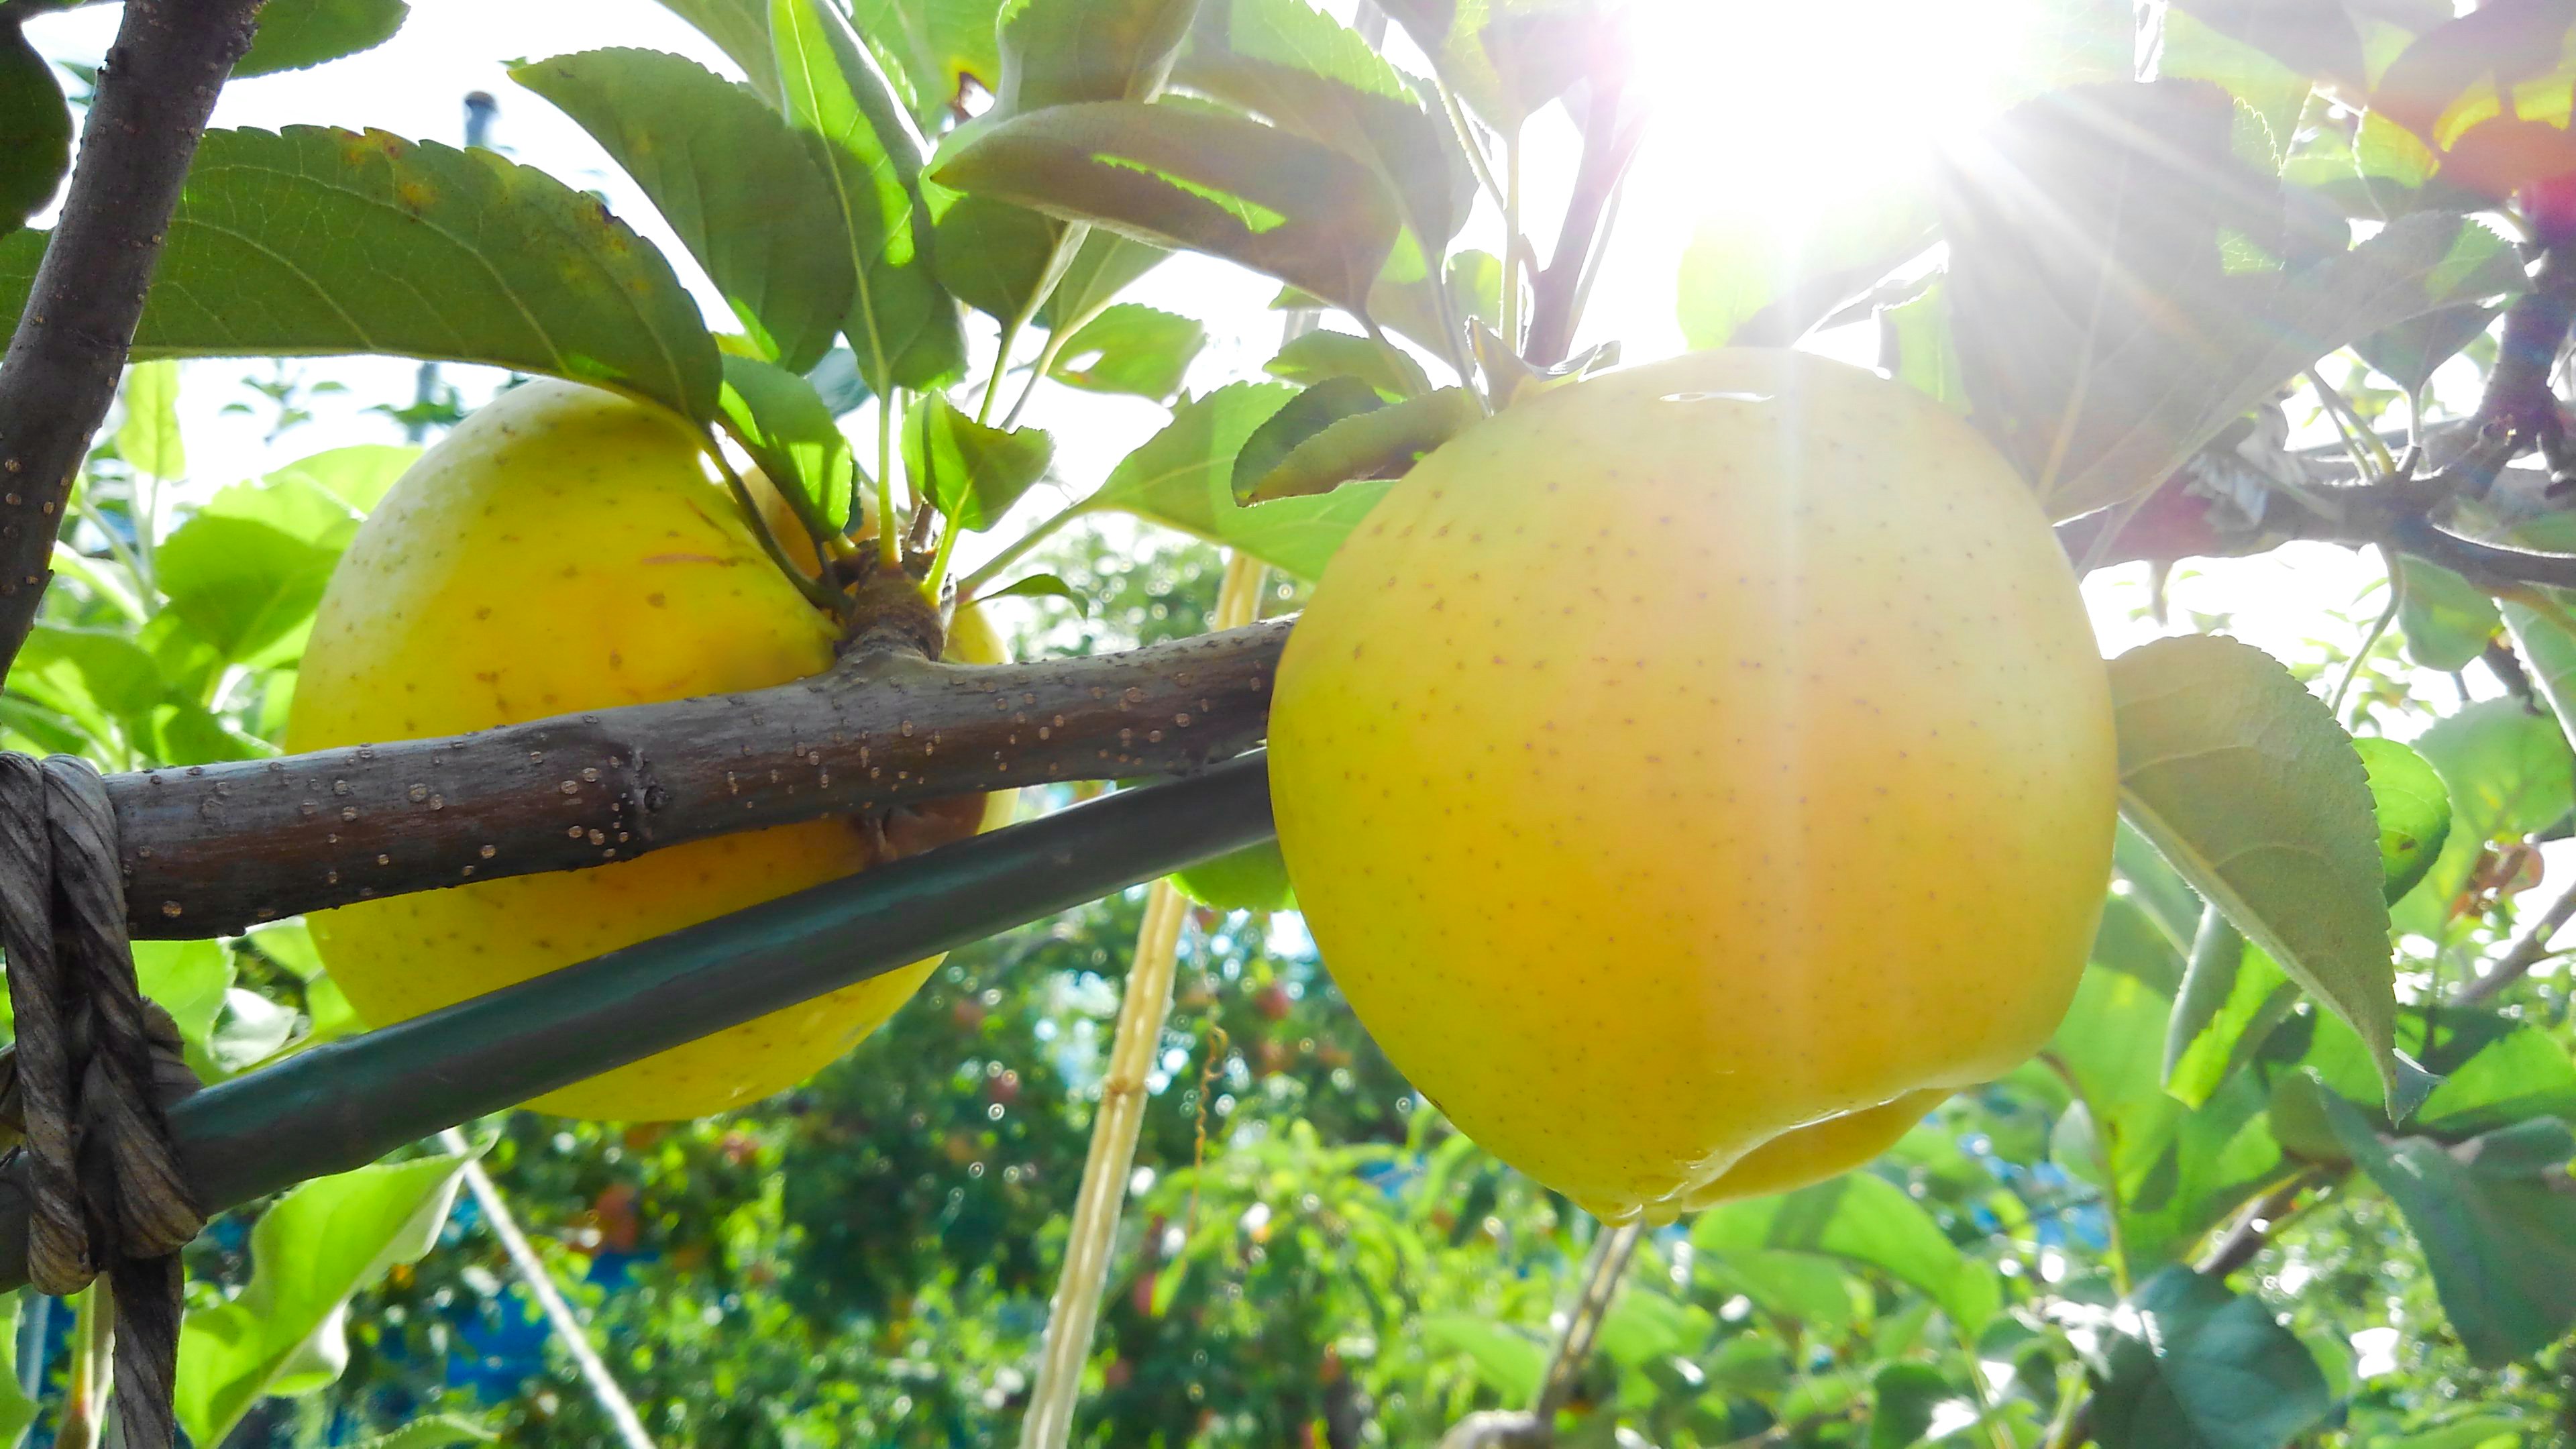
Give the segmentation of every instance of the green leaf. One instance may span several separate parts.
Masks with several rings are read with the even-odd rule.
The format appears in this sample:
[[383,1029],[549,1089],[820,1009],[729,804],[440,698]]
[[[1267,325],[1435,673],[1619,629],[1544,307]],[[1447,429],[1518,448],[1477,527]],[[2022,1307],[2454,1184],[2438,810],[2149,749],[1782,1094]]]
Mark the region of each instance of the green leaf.
[[2157,993],[2170,997],[2180,993],[2187,964],[2186,952],[2177,946],[2149,912],[2131,895],[2113,893],[2106,898],[2103,917],[2088,957],[2090,963],[2135,977]]
[[298,477],[282,481],[239,484],[225,489],[166,539],[156,554],[156,578],[172,611],[231,662],[271,665],[296,657],[335,563],[357,530],[358,517],[340,500]]
[[1512,1402],[1528,1402],[1536,1397],[1547,1362],[1547,1347],[1521,1331],[1478,1315],[1456,1313],[1425,1316],[1415,1325],[1425,1345],[1433,1351],[1466,1354],[1474,1363],[1478,1378]]
[[1176,888],[1195,902],[1219,911],[1248,910],[1276,911],[1293,908],[1294,897],[1283,856],[1275,840],[1246,847],[1173,874],[1171,878]]
[[852,507],[855,466],[847,441],[821,396],[804,377],[757,359],[729,355],[724,358],[723,412],[729,426],[771,484],[785,497],[812,534],[831,534],[846,528]]
[[2223,88],[2261,125],[2263,144],[2262,162],[2276,172],[2287,158],[2303,110],[2313,86],[2309,76],[2256,48],[2219,31],[2184,7],[2168,7],[2159,18],[2157,74],[2168,78],[2206,80]]
[[1738,345],[1788,346],[1845,301],[1869,289],[1893,269],[1933,244],[1937,222],[1929,195],[1910,188],[1844,194],[1823,209],[1783,206],[1776,197],[1742,196],[1726,211],[1699,219],[1680,263],[1678,309],[1684,336],[1694,349]]
[[2413,395],[2427,386],[2434,371],[2486,331],[2503,310],[2502,306],[2471,303],[2433,310],[2356,341],[2352,349],[2363,361]]
[[389,1433],[362,1441],[354,1449],[448,1449],[452,1446],[498,1442],[499,1436],[493,1431],[471,1421],[450,1415],[438,1415],[415,1420]]
[[1206,331],[1197,320],[1137,304],[1119,304],[1105,308],[1066,340],[1050,375],[1057,381],[1092,391],[1133,394],[1164,402],[1177,394],[1190,365],[1206,343]]
[[223,947],[211,941],[137,941],[132,943],[138,984],[145,995],[162,1006],[171,1015],[192,1058],[211,1053],[210,1042],[236,975],[232,961]]
[[1879,1365],[1871,1379],[1872,1412],[1866,1441],[1867,1449],[1905,1449],[1924,1440],[1942,1404],[1969,1399],[1966,1393],[1952,1385],[1940,1371],[1927,1364],[1901,1361]]
[[204,1065],[212,1069],[207,1078],[214,1080],[234,1076],[274,1056],[292,1041],[302,1020],[298,1012],[246,989],[235,988],[225,993],[223,1010],[205,1044]]
[[2168,1026],[2163,1067],[2166,1090],[2186,1106],[2199,1107],[2260,1048],[2266,1036],[2296,1004],[2297,987],[2268,955],[2248,945],[2220,911],[2206,911]]
[[2361,759],[2329,710],[2262,651],[2219,635],[2161,639],[2124,654],[2110,665],[2121,761],[2122,813],[2193,886],[2307,991],[2347,1021],[2371,1046],[2390,1101],[2401,1091],[2394,1041],[2394,977],[2372,799]]
[[1078,102],[1147,101],[1163,88],[1199,0],[1011,0],[1002,7],[997,34],[1001,76],[994,111],[1005,117]]
[[368,50],[393,37],[410,13],[406,0],[265,0],[259,11],[253,43],[230,73],[235,80],[282,71],[300,69]]
[[841,242],[840,202],[823,145],[755,96],[680,57],[648,50],[610,48],[513,67],[512,77],[568,113],[630,174],[711,278],[764,356],[792,372],[806,372],[825,356],[851,307],[855,283],[851,250]]
[[[2413,1122],[2424,1132],[2447,1140],[2473,1135],[2540,1116],[2576,1121],[2576,1061],[2571,1061],[2568,1049],[2542,1028],[2498,1018],[2471,1018],[2470,1025],[2491,1024],[2498,1032],[2469,1053],[2466,1060],[2449,1065],[2444,1078],[2413,1116]],[[2464,1035],[2458,1014],[2445,1012],[2440,1020],[2445,1034]]]
[[444,1156],[368,1167],[306,1182],[276,1201],[251,1230],[251,1280],[232,1300],[190,1311],[184,1320],[174,1395],[181,1424],[198,1444],[219,1444],[262,1395],[308,1393],[336,1379],[346,1360],[342,1313],[350,1298],[396,1263],[414,1261],[434,1243],[468,1158]]
[[1837,1258],[1809,1252],[1766,1249],[1741,1249],[1703,1260],[1699,1269],[1728,1291],[1741,1293],[1766,1313],[1787,1323],[1832,1331],[1853,1320],[1853,1281],[1845,1265]]
[[[1430,451],[1482,421],[1484,413],[1475,396],[1463,388],[1444,388],[1424,396],[1342,417],[1303,439],[1278,460],[1246,480],[1239,466],[1236,485],[1240,496],[1252,503],[1327,493],[1353,480],[1399,478]],[[1325,386],[1344,381],[1366,388],[1358,378],[1331,379]],[[1252,459],[1255,450],[1248,445],[1243,458]]]
[[1474,199],[1475,178],[1447,120],[1427,97],[1356,32],[1300,0],[1204,0],[1178,73],[1182,83],[1361,160],[1397,205],[1418,246],[1439,253],[1467,218]]
[[1354,377],[1332,378],[1299,392],[1255,429],[1242,445],[1232,466],[1232,491],[1236,498],[1250,502],[1253,485],[1287,458],[1297,447],[1336,423],[1386,407],[1373,387]]
[[2051,517],[2068,518],[2129,499],[2159,484],[2204,444],[2319,355],[2412,317],[2458,302],[2493,240],[2482,223],[2431,213],[2402,218],[2347,250],[2343,221],[2284,206],[2276,179],[2244,164],[2234,153],[2236,102],[2213,84],[2179,80],[2071,88],[2016,107],[1948,167],[1940,190],[1953,332],[1978,422],[2033,483]]
[[[485,150],[463,151],[377,133],[294,126],[282,132],[208,131],[171,224],[135,341],[136,357],[293,356],[378,353],[479,363],[609,386],[702,421],[714,416],[719,382],[718,356],[694,303],[658,252],[582,193]],[[12,316],[23,306],[41,236],[22,233],[0,241],[0,312]]]
[[998,91],[1001,70],[996,33],[1003,0],[856,0],[850,7],[853,24],[875,49],[894,58],[918,94],[925,127],[934,124],[929,118],[952,112],[961,97],[964,78],[973,77],[986,91]]
[[2186,1256],[2201,1236],[2293,1169],[2266,1125],[2267,1092],[2252,1072],[2226,1077],[2199,1108],[2188,1108],[2162,1087],[2161,1060],[2173,1001],[2131,975],[2089,969],[2046,1053],[2048,1063],[2074,1085],[2080,1103],[2060,1118],[2052,1152],[2062,1167],[2103,1188],[2120,1223],[2119,1248],[2124,1265],[2139,1277]]
[[2532,714],[2514,699],[2475,703],[2436,723],[2415,741],[2415,748],[2445,781],[2452,804],[2453,825],[2434,863],[2394,912],[2399,928],[2440,939],[2451,920],[2452,908],[2488,844],[2515,844],[2563,819],[2576,792],[2576,762],[2555,719]]
[[2103,1449],[2279,1449],[2323,1420],[2333,1406],[2325,1377],[2304,1345],[2257,1299],[2233,1294],[2224,1285],[2177,1266],[2151,1277],[2131,1298],[2141,1330],[2111,1338],[2093,1403],[2092,1427]]
[[1396,402],[1430,393],[1432,384],[1418,362],[1396,345],[1381,339],[1319,329],[1294,337],[1265,366],[1265,371],[1284,380],[1310,387],[1333,377],[1353,377],[1369,383],[1387,402]]
[[769,33],[768,0],[659,0],[662,5],[685,20],[710,40],[744,72],[754,92],[772,107],[781,105],[777,64]]
[[359,444],[324,450],[288,464],[266,475],[264,481],[282,488],[296,484],[307,485],[331,495],[358,515],[369,513],[423,451],[414,445]]
[[948,403],[943,394],[926,396],[904,420],[903,454],[909,478],[954,525],[972,531],[988,530],[1000,522],[1015,501],[1044,476],[1053,452],[1053,440],[1046,432],[1032,428],[1009,430],[980,425]]
[[853,345],[862,376],[881,397],[897,386],[929,390],[961,370],[965,361],[962,322],[956,307],[933,276],[931,220],[918,195],[923,143],[873,58],[827,0],[771,0],[770,23],[787,114],[796,125],[821,137],[827,148],[835,199],[857,274],[852,309],[842,325]]
[[2551,1345],[2576,1323],[2576,1197],[2556,1190],[2543,1174],[2576,1158],[2576,1137],[2557,1119],[2533,1119],[2448,1148],[2423,1137],[2383,1140],[2368,1119],[2348,1102],[2329,1093],[2323,1103],[2334,1130],[2353,1159],[2402,1211],[2430,1268],[2438,1295],[2455,1331],[2477,1365],[2495,1369]]
[[181,480],[187,473],[187,462],[177,414],[180,370],[173,360],[138,362],[128,368],[120,390],[122,418],[114,439],[118,457],[141,474],[164,480]]
[[1927,1211],[1901,1188],[1868,1172],[1852,1172],[1785,1195],[1735,1201],[1702,1212],[1690,1235],[1695,1248],[1721,1257],[1741,1250],[1780,1249],[1822,1253],[1873,1267],[1937,1300],[1963,1332],[1973,1334],[2001,1309],[2000,1285],[1991,1267],[1964,1257]]
[[1274,276],[1363,316],[1368,292],[1394,243],[1397,221],[1388,198],[1359,163],[1325,146],[1247,119],[1184,106],[1105,102],[1055,107],[1014,117],[984,130],[949,157],[936,173],[944,185],[1029,206],[1067,220],[1092,223],[1161,245],[1195,248]]
[[2378,825],[2384,898],[2392,903],[2404,897],[2437,861],[2452,827],[2452,808],[2449,792],[2438,772],[2422,756],[2403,744],[2377,736],[2353,740],[2364,764]]
[[2410,659],[2423,667],[2448,672],[2459,670],[2481,655],[2502,621],[2495,601],[2453,571],[2401,554],[2393,559],[2392,585],[2400,591],[2399,623]]
[[[968,305],[1006,323],[1018,317],[1043,281],[1069,224],[1004,200],[972,195],[956,197],[937,218],[935,263],[941,283]],[[1170,255],[1166,250],[1106,231],[1089,229],[1036,315],[1039,322],[1050,328],[1082,325],[1104,308],[1125,288]]]
[[1631,1280],[1612,1301],[1600,1323],[1596,1343],[1603,1356],[1625,1369],[1699,1350],[1705,1343],[1714,1325],[1707,1310],[1660,1293],[1643,1281]]
[[1915,297],[1879,310],[1881,370],[1959,413],[1970,412],[1971,402],[1951,330],[1945,285],[1936,279]]
[[1122,461],[1084,507],[1118,509],[1247,552],[1297,577],[1316,579],[1334,550],[1382,495],[1386,484],[1355,484],[1326,495],[1244,507],[1234,501],[1231,484],[1233,463],[1249,437],[1297,392],[1283,384],[1237,383],[1181,405],[1171,423]]
[[2523,1449],[2525,1426],[2515,1419],[2494,1415],[2477,1415],[2433,1430],[2386,1442],[2376,1449]]
[[1090,612],[1090,599],[1056,574],[1041,573],[1023,577],[1008,585],[982,591],[976,595],[978,601],[1006,597],[1061,598],[1073,604],[1077,613],[1087,618]]
[[69,108],[51,66],[37,53],[16,25],[0,25],[0,234],[12,231],[50,203],[69,166],[72,123]]
[[1456,0],[1398,0],[1384,7],[1436,61],[1441,74],[1497,129],[1510,131],[1572,85],[1606,49],[1609,9],[1580,0],[1486,0],[1482,3],[1460,3]]

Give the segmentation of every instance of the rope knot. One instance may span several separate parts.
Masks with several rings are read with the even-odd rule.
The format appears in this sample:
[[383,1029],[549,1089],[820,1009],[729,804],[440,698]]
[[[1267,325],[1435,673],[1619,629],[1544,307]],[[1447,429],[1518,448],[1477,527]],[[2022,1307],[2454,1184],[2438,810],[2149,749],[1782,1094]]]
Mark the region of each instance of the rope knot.
[[41,761],[0,751],[0,941],[17,1041],[0,1054],[0,1132],[15,1138],[30,1197],[29,1280],[47,1294],[66,1296],[106,1273],[122,1320],[116,1344],[117,1408],[133,1449],[165,1449],[176,1442],[171,1404],[182,1284],[178,1252],[203,1226],[171,1145],[165,1109],[197,1087],[173,1019],[140,994],[133,965],[113,812],[97,770],[78,758],[58,755]]

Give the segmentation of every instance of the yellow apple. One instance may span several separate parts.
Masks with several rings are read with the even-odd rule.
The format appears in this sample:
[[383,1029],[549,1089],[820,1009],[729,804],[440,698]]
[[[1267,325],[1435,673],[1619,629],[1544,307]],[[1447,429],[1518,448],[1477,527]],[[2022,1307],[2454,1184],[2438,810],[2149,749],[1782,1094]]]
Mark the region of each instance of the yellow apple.
[[1878,375],[1804,354],[1734,349],[1633,368],[1548,392],[1452,439],[1399,482],[1331,562],[1280,663],[1270,728],[1274,807],[1290,878],[1326,964],[1392,1062],[1477,1142],[1607,1220],[1662,1219],[1710,1200],[1799,1186],[1866,1160],[1950,1090],[2004,1073],[2048,1039],[2079,979],[2108,878],[2117,781],[2108,684],[2068,562],[2019,476],[1976,431],[1928,399]]

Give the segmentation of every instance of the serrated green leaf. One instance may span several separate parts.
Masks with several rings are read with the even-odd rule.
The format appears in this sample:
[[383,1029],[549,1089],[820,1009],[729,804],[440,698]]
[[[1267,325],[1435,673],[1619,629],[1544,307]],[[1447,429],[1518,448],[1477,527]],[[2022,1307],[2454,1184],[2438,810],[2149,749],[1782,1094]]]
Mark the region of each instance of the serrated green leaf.
[[[381,1164],[306,1182],[272,1204],[251,1231],[252,1278],[234,1299],[188,1312],[183,1323],[174,1395],[180,1422],[199,1444],[218,1444],[262,1396],[276,1391],[309,1392],[336,1378],[346,1361],[341,1312],[353,1294],[377,1280],[393,1263],[414,1261],[431,1245],[452,1201],[467,1158],[435,1157],[394,1164]],[[286,1376],[304,1362],[317,1371]]]
[[[1239,466],[1236,484],[1239,496],[1251,504],[1327,493],[1355,480],[1400,478],[1425,455],[1483,420],[1483,411],[1474,395],[1463,388],[1446,388],[1412,399],[1335,419],[1296,443],[1286,454],[1246,479]],[[1367,387],[1359,378],[1341,378],[1318,387],[1345,382]],[[1244,457],[1252,459],[1255,450],[1248,445]]]
[[2459,1013],[2445,1012],[2440,1020],[2445,1037],[2456,1040],[2481,1027],[2495,1032],[2492,1038],[2479,1043],[2464,1061],[2448,1062],[2445,1076],[2410,1120],[2425,1132],[2447,1140],[2477,1134],[2541,1116],[2576,1121],[2576,1066],[2567,1048],[2542,1028],[2497,1017],[2462,1019]]
[[1964,1257],[1923,1206],[1894,1184],[1867,1172],[1852,1172],[1785,1195],[1728,1202],[1701,1213],[1690,1239],[1701,1250],[1721,1257],[1740,1250],[1777,1249],[1822,1253],[1874,1267],[1938,1300],[1964,1332],[1973,1333],[2000,1310],[2001,1287],[1991,1267]]
[[2400,593],[2399,623],[2410,659],[2421,666],[2446,672],[2457,671],[2479,656],[2502,623],[2496,602],[2453,571],[2402,554],[2392,559],[2392,584]]
[[2412,395],[2427,386],[2434,371],[2486,331],[2503,310],[2500,305],[2470,303],[2431,311],[2356,341],[2352,349],[2362,360]]
[[403,0],[265,0],[259,11],[253,43],[231,72],[235,80],[282,71],[301,69],[370,49],[393,37],[407,18],[410,6]]
[[293,1040],[303,1020],[297,1011],[249,990],[236,987],[224,993],[223,1008],[205,1042],[202,1063],[191,1061],[209,1081],[234,1076],[274,1056]]
[[1354,377],[1370,383],[1386,401],[1396,402],[1430,393],[1432,384],[1420,364],[1396,345],[1381,339],[1319,329],[1304,333],[1288,341],[1264,367],[1270,375],[1308,387],[1333,377]]
[[69,166],[72,123],[68,105],[52,69],[13,24],[0,24],[0,234],[12,231],[50,203]]
[[2533,1119],[2446,1149],[2428,1138],[2406,1137],[2384,1141],[2366,1115],[2340,1097],[2327,1093],[2322,1102],[2333,1129],[2350,1156],[2403,1212],[2429,1266],[2445,1313],[2475,1364],[2494,1369],[2547,1347],[2576,1323],[2576,1197],[2554,1190],[2541,1174],[2576,1160],[2576,1137],[2557,1119]]
[[2206,80],[2220,86],[2260,123],[2265,150],[2263,162],[2276,172],[2288,158],[2302,111],[2313,87],[2309,76],[2258,48],[2218,30],[2187,8],[2175,5],[2163,12],[2157,40],[2157,74],[2170,78]]
[[814,134],[796,129],[770,105],[682,57],[646,50],[608,48],[513,67],[511,76],[570,115],[629,173],[705,270],[765,357],[792,372],[805,372],[822,359],[851,309],[855,284],[851,249],[840,243],[841,211],[829,157]]
[[[660,254],[587,196],[486,150],[462,151],[381,133],[292,126],[281,132],[211,130],[204,137],[172,221],[134,343],[136,358],[374,353],[472,362],[594,383],[654,402],[701,422],[714,416],[719,382],[718,355],[693,302]],[[0,312],[12,317],[23,307],[42,236],[23,232],[0,240]]]
[[128,368],[119,392],[122,418],[114,439],[118,457],[139,473],[162,480],[177,480],[186,477],[187,461],[177,413],[180,378],[176,361],[161,360],[135,363]]
[[2404,745],[2377,736],[2353,741],[2364,763],[2379,831],[2384,897],[2392,903],[2404,897],[2438,859],[2451,829],[2452,810],[2449,792],[2439,773],[2423,757]]
[[339,501],[359,516],[370,512],[423,451],[414,445],[356,444],[311,454],[266,474],[263,481],[281,490],[301,485],[315,488]]
[[1059,382],[1092,391],[1133,394],[1164,402],[1177,394],[1191,364],[1206,344],[1206,328],[1194,319],[1136,304],[1118,304],[1105,308],[1065,340],[1050,376]]
[[744,72],[752,90],[773,108],[781,104],[777,64],[769,33],[768,0],[658,0],[667,9],[681,17],[711,41]]
[[1007,0],[999,17],[998,42],[1001,76],[994,109],[1001,117],[1016,116],[1054,106],[1092,102],[1151,100],[1167,78],[1200,0]]
[[2218,635],[2161,639],[2124,654],[2111,665],[2122,774],[2122,812],[2199,892],[2317,999],[2351,1024],[2372,1047],[2389,1098],[2400,1091],[2394,1044],[2394,979],[2372,801],[2361,761],[2329,710],[2262,651]]
[[962,369],[966,357],[958,309],[933,276],[931,219],[921,202],[918,185],[925,145],[874,59],[828,0],[771,0],[770,25],[786,112],[796,125],[820,137],[826,146],[844,233],[857,272],[852,307],[843,325],[859,361],[861,375],[881,397],[897,387],[932,389]]
[[1474,177],[1451,126],[1428,99],[1359,35],[1301,0],[1203,0],[1178,72],[1183,83],[1363,161],[1394,200],[1414,237],[1430,253],[1440,252],[1463,224],[1474,201]]
[[170,609],[231,662],[271,665],[296,656],[336,561],[356,532],[359,517],[345,503],[311,483],[291,476],[281,481],[239,484],[224,490],[164,540],[156,556],[156,578]]
[[2104,1371],[2095,1391],[2091,1422],[2102,1449],[2279,1449],[2324,1419],[2333,1406],[2325,1377],[2303,1343],[2277,1323],[2261,1301],[2232,1293],[2224,1285],[2182,1266],[2163,1270],[2138,1288],[2131,1301],[2141,1321],[2139,1332],[2116,1334],[2103,1352]]
[[1044,475],[1053,453],[1053,438],[1035,428],[1003,429],[979,424],[948,403],[944,395],[933,394],[923,399],[904,420],[903,452],[907,472],[917,490],[957,526],[972,531],[988,530],[1000,522],[1012,504]]
[[1330,148],[1244,118],[1181,106],[1104,102],[1054,107],[1013,117],[983,131],[948,158],[935,173],[941,184],[1038,209],[1065,220],[1092,223],[1160,245],[1199,249],[1266,273],[1362,315],[1370,288],[1393,244],[1398,223],[1390,202],[1360,164]]
[[758,359],[728,355],[723,359],[725,380],[722,409],[730,428],[773,487],[779,491],[812,534],[829,535],[846,529],[854,496],[855,465],[848,443],[819,393],[804,377]]

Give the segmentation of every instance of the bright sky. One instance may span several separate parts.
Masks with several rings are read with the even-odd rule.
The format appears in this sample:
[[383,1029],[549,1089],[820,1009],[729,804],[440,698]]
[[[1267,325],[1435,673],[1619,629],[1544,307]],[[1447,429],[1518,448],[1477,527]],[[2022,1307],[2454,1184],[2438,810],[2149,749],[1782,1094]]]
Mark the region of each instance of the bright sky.
[[[2023,24],[2030,0],[1801,0],[1767,5],[1720,0],[1639,0],[1641,86],[1657,104],[1656,130],[1637,161],[1582,339],[1620,338],[1628,362],[1672,354],[1684,346],[1674,311],[1678,262],[1696,219],[1714,210],[1760,211],[1784,218],[1919,170],[1937,141],[1993,112],[2039,49]],[[464,94],[480,88],[501,100],[495,142],[515,158],[606,196],[615,212],[663,248],[719,327],[731,317],[634,185],[574,123],[506,76],[508,62],[609,45],[669,49],[731,74],[722,54],[654,0],[420,0],[402,32],[380,49],[306,71],[255,78],[227,87],[215,123],[238,128],[320,123],[460,142]],[[398,439],[394,423],[363,408],[410,398],[414,363],[387,358],[290,362],[308,381],[341,380],[350,394],[309,400],[319,419],[269,448],[263,441],[267,411],[227,416],[224,404],[256,400],[237,381],[270,365],[217,361],[188,364],[182,408],[198,486],[210,488],[330,445]],[[2295,560],[2222,565],[2211,580],[2182,582],[2179,602],[2208,613],[2233,608],[2235,631],[2280,653],[2306,653],[2315,601],[2347,606],[2375,570],[2338,550],[2309,549]],[[1162,267],[1129,295],[1208,322],[1213,341],[1191,375],[1193,391],[1256,372],[1278,341],[1278,317],[1262,310],[1275,285],[1223,264],[1185,254]],[[1047,387],[1026,420],[1055,432],[1063,487],[1086,490],[1165,416],[1149,402]],[[1576,150],[1572,125],[1555,109],[1530,124],[1525,165],[1536,245],[1548,246]],[[120,11],[100,5],[36,19],[29,32],[42,53],[94,62],[106,49]],[[2144,595],[2135,568],[2097,577],[2092,590],[2107,653],[2155,631],[2129,617]],[[1875,351],[1868,327],[1821,340],[1823,349],[1865,363]],[[1499,251],[1500,216],[1484,204],[1460,242]],[[488,370],[449,369],[472,402],[498,384]],[[1426,68],[1398,34],[1393,50],[1411,69]],[[1034,517],[1060,503],[1042,496],[1023,504]]]

